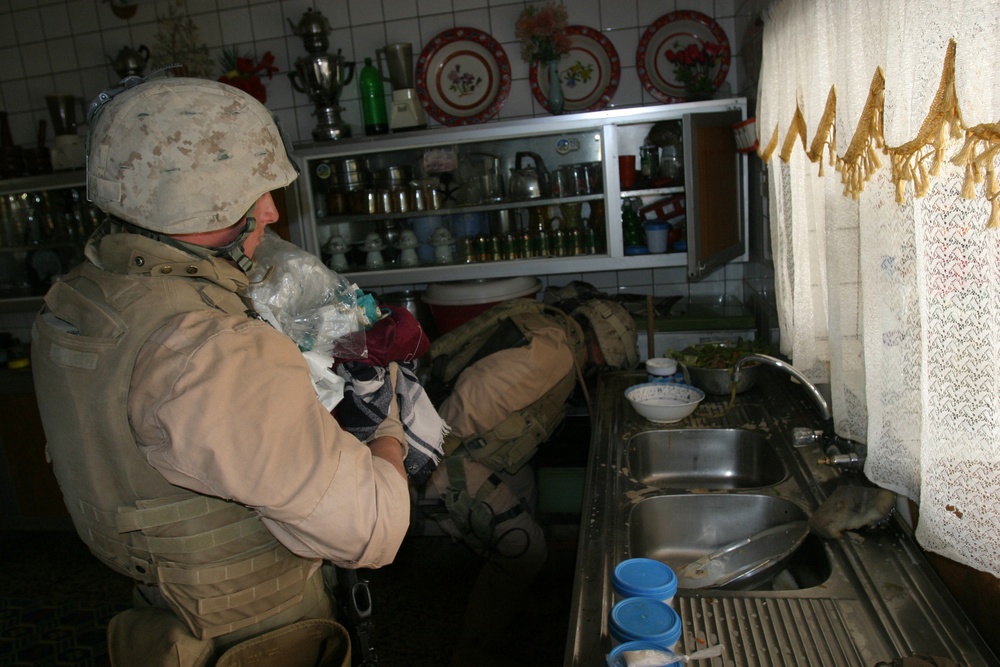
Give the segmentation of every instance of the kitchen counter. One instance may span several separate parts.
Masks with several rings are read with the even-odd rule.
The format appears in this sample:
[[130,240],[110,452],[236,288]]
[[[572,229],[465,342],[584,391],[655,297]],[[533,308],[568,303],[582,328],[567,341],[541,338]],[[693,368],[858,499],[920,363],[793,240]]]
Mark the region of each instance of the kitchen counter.
[[[861,472],[845,471],[817,463],[824,454],[817,443],[795,446],[792,441],[793,427],[819,428],[819,414],[804,390],[782,372],[765,367],[754,388],[738,396],[734,407],[728,411],[728,397],[708,396],[691,416],[674,425],[657,425],[638,416],[622,394],[628,386],[645,381],[644,372],[609,373],[599,380],[582,515],[565,666],[603,665],[615,641],[609,636],[608,616],[616,598],[611,586],[611,574],[618,561],[634,556],[631,513],[643,500],[678,494],[741,494],[789,500],[810,516],[840,484],[866,485]],[[766,585],[760,590],[679,589],[672,604],[683,620],[683,633],[676,650],[686,653],[722,643],[723,656],[696,664],[720,666],[793,665],[827,665],[868,667],[912,654],[947,657],[962,665],[1000,665],[923,556],[910,529],[895,513],[878,527],[848,532],[841,539],[830,540],[811,535],[786,567],[793,585]],[[640,432],[676,428],[721,428],[754,430],[764,435],[780,457],[786,472],[780,483],[754,488],[715,490],[654,488],[638,481],[629,468],[629,439]]]

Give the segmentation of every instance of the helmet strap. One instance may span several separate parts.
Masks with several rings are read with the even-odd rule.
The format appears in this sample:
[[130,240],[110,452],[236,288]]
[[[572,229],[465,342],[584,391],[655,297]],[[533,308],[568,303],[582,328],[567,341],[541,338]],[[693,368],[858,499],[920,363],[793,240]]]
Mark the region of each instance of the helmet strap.
[[118,220],[128,231],[142,235],[203,258],[214,257],[219,257],[232,260],[247,274],[252,269],[254,264],[252,259],[246,255],[243,247],[246,240],[258,225],[252,207],[245,216],[245,224],[235,238],[229,243],[224,246],[216,247],[210,247],[194,244],[179,240],[172,236],[148,230],[123,220]]
[[216,248],[211,248],[216,256],[227,258],[235,262],[245,273],[249,273],[254,265],[253,260],[245,254],[244,245],[245,241],[258,225],[253,213],[252,207],[245,217],[245,224],[235,239],[227,245]]

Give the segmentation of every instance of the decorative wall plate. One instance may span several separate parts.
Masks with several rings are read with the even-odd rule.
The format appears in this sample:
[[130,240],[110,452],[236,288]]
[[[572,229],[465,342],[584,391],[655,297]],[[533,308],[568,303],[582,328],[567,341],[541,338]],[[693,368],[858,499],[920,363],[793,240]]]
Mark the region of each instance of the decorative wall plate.
[[721,48],[721,60],[717,63],[713,82],[717,90],[725,80],[730,67],[731,54],[729,42],[724,31],[718,23],[706,15],[696,11],[676,11],[661,16],[648,28],[640,40],[636,55],[636,64],[640,80],[647,91],[662,102],[677,102],[689,99],[684,83],[677,79],[674,64],[668,61],[666,53],[669,49],[675,52],[684,50],[691,44],[702,47],[709,43],[717,43]]
[[502,46],[490,35],[474,28],[460,27],[447,30],[434,37],[424,48],[417,62],[417,93],[422,105],[429,114],[441,123],[449,126],[470,124],[487,120],[498,113],[507,99],[511,83],[510,63]]
[[[566,28],[571,44],[570,51],[560,60],[559,75],[565,100],[564,111],[589,111],[603,109],[609,104],[619,84],[621,71],[620,59],[611,41],[600,32],[587,26],[573,25]],[[550,75],[547,67],[542,63],[533,62],[530,67],[530,86],[535,99],[547,110],[551,111],[548,100],[549,81]]]

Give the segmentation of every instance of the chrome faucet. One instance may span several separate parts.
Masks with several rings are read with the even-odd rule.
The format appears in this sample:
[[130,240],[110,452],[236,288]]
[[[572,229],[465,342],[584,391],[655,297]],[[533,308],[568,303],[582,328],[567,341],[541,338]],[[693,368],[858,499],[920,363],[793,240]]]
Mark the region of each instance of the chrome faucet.
[[827,402],[817,387],[813,384],[799,371],[792,366],[777,358],[763,354],[749,354],[738,358],[733,370],[733,384],[739,381],[742,367],[748,363],[755,362],[767,364],[784,371],[791,375],[805,387],[819,410],[824,423],[824,433],[828,426],[831,433],[833,419]]
[[799,371],[792,366],[777,358],[762,354],[748,354],[739,358],[733,369],[733,384],[738,383],[742,367],[748,363],[756,362],[767,364],[786,372],[795,378],[808,392],[819,411],[823,421],[823,430],[816,432],[817,438],[822,440],[822,448],[827,456],[817,461],[821,464],[853,469],[862,469],[864,462],[864,447],[852,441],[840,438],[835,434],[833,419],[828,403],[818,388]]

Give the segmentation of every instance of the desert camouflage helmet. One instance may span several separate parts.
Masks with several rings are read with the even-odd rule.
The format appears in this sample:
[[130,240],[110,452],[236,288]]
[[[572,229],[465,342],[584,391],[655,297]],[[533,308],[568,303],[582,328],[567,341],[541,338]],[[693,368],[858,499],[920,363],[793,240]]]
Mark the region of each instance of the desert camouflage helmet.
[[271,113],[254,98],[232,86],[204,79],[186,78],[161,78],[140,83],[112,95],[104,94],[91,106],[87,185],[89,199],[103,211],[145,229],[170,234],[205,232],[225,228],[239,221],[264,193],[287,186],[297,178],[297,171],[288,154],[284,140]]
[[572,312],[573,317],[577,319],[584,318],[595,335],[606,366],[617,369],[633,369],[639,361],[638,338],[634,319],[622,305],[610,299],[593,298],[581,303]]

